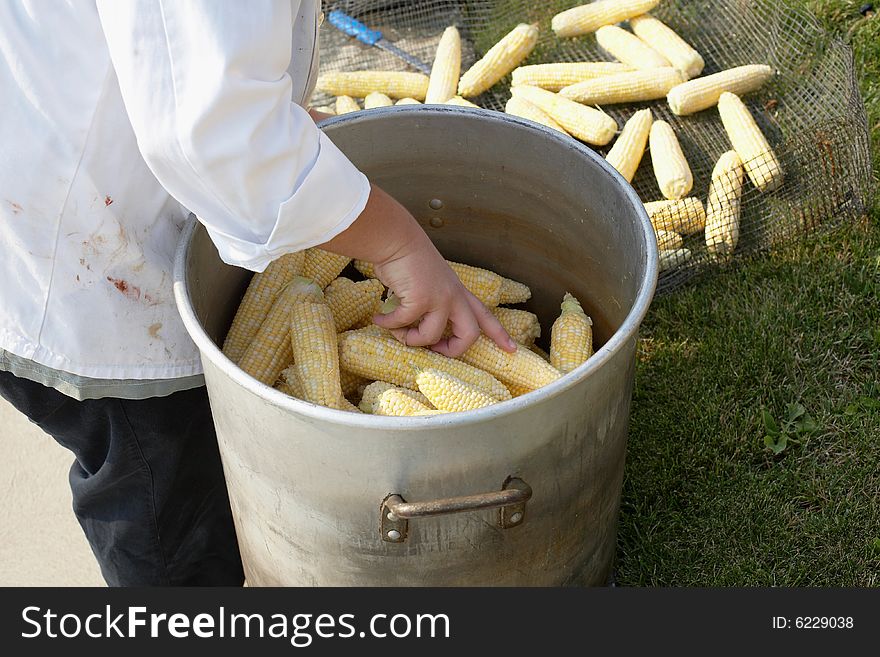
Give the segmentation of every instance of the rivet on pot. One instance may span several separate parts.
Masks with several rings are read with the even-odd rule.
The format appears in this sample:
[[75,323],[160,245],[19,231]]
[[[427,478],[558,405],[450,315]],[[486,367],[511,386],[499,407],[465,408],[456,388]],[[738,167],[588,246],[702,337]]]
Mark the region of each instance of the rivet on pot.
[[442,200],[438,199],[433,199],[429,201],[429,207],[434,210],[438,210],[442,209],[444,204]]
[[399,540],[401,537],[400,531],[392,529],[387,532],[387,536],[390,540],[395,541]]
[[444,222],[442,218],[438,217],[432,217],[429,222],[432,227],[437,228],[441,228],[444,224]]
[[516,524],[522,521],[523,515],[521,512],[516,512],[511,515],[509,520],[511,524]]
[[398,518],[391,512],[386,513],[386,517],[389,521],[393,522],[397,520]]

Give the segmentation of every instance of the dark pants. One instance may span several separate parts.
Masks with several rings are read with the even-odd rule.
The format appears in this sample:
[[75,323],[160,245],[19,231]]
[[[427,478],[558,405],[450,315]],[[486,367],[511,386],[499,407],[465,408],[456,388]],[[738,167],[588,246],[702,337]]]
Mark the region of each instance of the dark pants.
[[43,385],[0,371],[0,394],[76,457],[68,475],[73,495],[73,507],[109,586],[164,585],[241,585],[244,578],[207,395],[204,388],[178,392],[165,397],[140,400],[105,399],[77,401]]

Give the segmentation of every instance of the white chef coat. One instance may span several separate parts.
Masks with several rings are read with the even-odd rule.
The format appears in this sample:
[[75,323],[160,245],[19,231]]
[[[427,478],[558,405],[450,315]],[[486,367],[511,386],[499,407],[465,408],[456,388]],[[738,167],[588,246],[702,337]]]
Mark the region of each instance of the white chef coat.
[[201,371],[197,350],[185,331],[174,304],[171,279],[172,259],[188,209],[205,225],[224,262],[258,271],[281,255],[327,241],[353,223],[368,201],[369,182],[314,125],[303,106],[308,101],[317,67],[318,0],[3,0],[0,4],[0,357],[0,369],[18,362],[17,375],[40,371],[33,379],[74,395],[82,378],[139,383],[153,395],[158,380],[195,386]]

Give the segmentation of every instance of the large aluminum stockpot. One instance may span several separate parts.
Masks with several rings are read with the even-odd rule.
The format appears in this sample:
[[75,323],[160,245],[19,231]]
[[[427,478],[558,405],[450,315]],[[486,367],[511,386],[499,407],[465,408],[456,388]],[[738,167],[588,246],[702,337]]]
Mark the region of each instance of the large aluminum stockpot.
[[292,399],[246,376],[218,350],[251,273],[222,263],[205,230],[193,221],[176,256],[175,293],[186,327],[200,349],[247,580],[252,585],[544,585],[605,584],[612,568],[625,453],[638,327],[652,299],[657,275],[657,255],[653,231],[638,196],[599,155],[570,139],[535,124],[495,113],[451,107],[377,109],[328,120],[322,127],[355,164],[412,211],[447,258],[492,269],[532,286],[531,307],[548,331],[566,290],[579,297],[594,320],[598,352],[584,366],[539,391],[481,410],[444,416],[390,418],[340,412]]

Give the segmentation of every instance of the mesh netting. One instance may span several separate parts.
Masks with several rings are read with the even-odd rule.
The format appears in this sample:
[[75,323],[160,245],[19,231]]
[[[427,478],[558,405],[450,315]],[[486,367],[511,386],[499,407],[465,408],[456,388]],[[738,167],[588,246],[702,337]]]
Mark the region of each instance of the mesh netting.
[[[775,191],[761,193],[746,177],[737,213],[722,207],[728,222],[738,215],[738,240],[732,256],[707,248],[703,231],[684,236],[681,244],[663,254],[658,293],[676,288],[705,268],[795,239],[799,236],[855,218],[864,212],[872,184],[866,113],[858,91],[851,50],[825,33],[808,11],[785,0],[703,0],[697,1],[664,1],[651,13],[665,22],[699,51],[707,64],[702,75],[749,63],[770,64],[779,74],[761,90],[743,99],[780,160],[785,176],[783,185]],[[540,41],[525,64],[572,61],[610,61],[592,35],[570,39],[556,38],[549,26],[553,14],[581,3],[569,0],[419,0],[394,2],[387,0],[330,0],[324,9],[338,8],[385,34],[386,39],[430,64],[443,29],[455,24],[463,34],[463,71],[519,22],[540,24]],[[664,100],[601,107],[622,125],[636,110],[649,107],[657,118],[673,125],[695,180],[691,194],[706,202],[713,169],[719,157],[732,148],[715,108],[682,118],[673,114]],[[411,70],[401,61],[384,51],[359,44],[325,22],[321,29],[321,70]],[[646,153],[632,183],[645,203],[662,199],[652,168],[650,154]],[[472,100],[486,109],[501,111],[510,95],[510,76],[481,96]],[[332,98],[316,96],[314,105],[331,104]],[[605,155],[612,144],[596,150]]]

